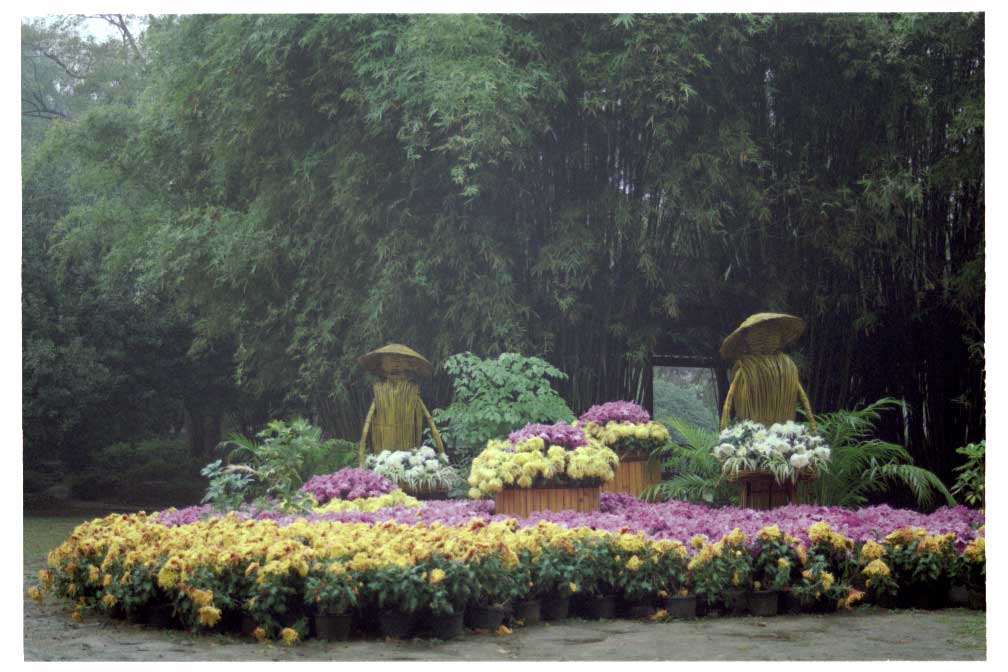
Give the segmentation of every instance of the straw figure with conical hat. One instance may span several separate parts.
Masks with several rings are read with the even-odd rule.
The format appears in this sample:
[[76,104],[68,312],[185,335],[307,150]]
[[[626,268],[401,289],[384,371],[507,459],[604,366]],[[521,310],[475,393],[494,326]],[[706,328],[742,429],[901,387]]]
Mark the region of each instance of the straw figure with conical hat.
[[720,354],[725,360],[735,360],[731,370],[732,379],[722,412],[721,429],[727,427],[733,403],[737,417],[769,425],[794,419],[799,401],[807,414],[813,431],[815,431],[815,422],[807,395],[800,383],[796,365],[781,349],[794,342],[804,331],[806,323],[798,317],[777,313],[758,313],[749,317],[721,343]]
[[421,355],[410,348],[400,344],[390,344],[362,356],[358,361],[362,367],[379,378],[373,385],[374,398],[367,414],[359,446],[359,464],[363,467],[365,462],[369,433],[372,451],[378,453],[384,450],[408,450],[418,447],[422,440],[423,422],[428,424],[439,452],[444,453],[444,445],[432,417],[420,397],[418,380],[422,377],[429,377],[433,371],[431,363]]

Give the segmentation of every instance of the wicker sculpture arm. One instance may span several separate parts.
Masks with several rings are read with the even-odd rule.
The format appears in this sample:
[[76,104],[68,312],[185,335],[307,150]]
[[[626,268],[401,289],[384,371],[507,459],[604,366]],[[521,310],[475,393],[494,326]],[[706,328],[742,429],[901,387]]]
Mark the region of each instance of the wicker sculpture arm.
[[418,402],[422,411],[431,430],[432,435],[440,453],[444,455],[445,451],[443,442],[439,432],[435,424],[431,415],[422,400],[418,398]]
[[814,434],[817,430],[815,417],[811,408],[809,399],[805,391],[799,382],[798,386],[799,398],[809,420],[811,430]]
[[740,375],[740,371],[736,371],[735,375],[734,375],[727,394],[721,417],[720,429],[723,430],[727,427],[730,415],[731,407],[738,380]]
[[375,412],[376,406],[373,400],[366,417],[359,445],[359,467],[363,468],[365,466],[366,446],[367,436]]

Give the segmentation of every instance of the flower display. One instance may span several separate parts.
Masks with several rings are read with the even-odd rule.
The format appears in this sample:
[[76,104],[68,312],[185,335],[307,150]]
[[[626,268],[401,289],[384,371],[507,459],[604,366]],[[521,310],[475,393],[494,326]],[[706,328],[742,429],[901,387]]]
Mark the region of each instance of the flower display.
[[721,462],[723,473],[733,477],[742,471],[766,471],[772,473],[778,481],[796,480],[801,471],[815,471],[830,461],[830,450],[821,437],[811,434],[804,424],[794,422],[776,423],[768,427],[749,420],[744,420],[720,432],[719,442],[712,450],[714,456]]
[[651,419],[647,410],[635,403],[628,401],[612,401],[590,407],[579,419],[582,425],[590,423],[603,427],[610,422],[648,425]]
[[376,455],[368,455],[366,462],[367,468],[395,483],[412,487],[428,486],[438,489],[443,488],[448,489],[461,480],[445,454],[436,452],[432,447],[422,446],[414,450],[384,451]]
[[421,505],[419,500],[398,489],[386,494],[375,497],[364,497],[350,500],[332,499],[325,504],[314,508],[317,513],[337,513],[347,511],[374,512],[383,509],[396,506],[411,507],[417,507]]
[[614,451],[620,456],[650,454],[667,443],[669,439],[669,432],[663,424],[651,421],[648,412],[637,404],[627,401],[615,401],[593,406],[579,418],[579,425],[587,436],[596,440]]
[[586,438],[583,432],[574,424],[559,422],[552,424],[531,423],[512,433],[508,436],[511,446],[516,449],[519,444],[527,444],[529,438],[537,437],[547,444],[560,446],[572,450],[586,444]]
[[[507,486],[526,488],[548,482],[600,482],[613,479],[618,461],[617,454],[595,440],[587,439],[581,431],[569,425],[559,423],[555,425],[532,424],[512,434],[510,441],[491,440],[484,451],[473,460],[468,481],[470,486],[469,497],[474,498],[492,496]],[[547,443],[554,440],[561,443]]]
[[530,595],[617,594],[631,600],[694,591],[726,604],[755,579],[777,589],[789,589],[811,601],[826,600],[847,606],[862,598],[878,599],[913,586],[919,574],[936,568],[942,580],[957,570],[949,558],[969,565],[983,585],[986,545],[977,528],[983,522],[982,513],[961,507],[924,514],[881,507],[858,510],[794,506],[759,512],[715,509],[677,502],[651,506],[622,494],[603,497],[603,513],[557,515],[555,523],[538,516],[520,520],[489,515],[488,502],[429,502],[412,508],[401,504],[372,511],[347,511],[296,516],[274,512],[234,512],[182,524],[179,510],[165,523],[162,514],[114,514],[79,525],[66,542],[49,553],[47,567],[27,592],[34,600],[48,592],[72,600],[78,620],[86,610],[141,609],[167,601],[177,615],[192,629],[217,627],[226,609],[237,610],[254,618],[259,639],[274,638],[293,645],[309,633],[302,620],[292,625],[279,617],[298,602],[316,610],[378,609],[391,605],[407,610],[435,604],[440,613],[455,613],[469,603],[501,602]]
[[368,469],[352,468],[345,468],[330,474],[313,476],[302,486],[301,490],[312,495],[319,504],[324,504],[333,499],[351,500],[360,498],[375,497],[392,492],[397,487],[390,480]]

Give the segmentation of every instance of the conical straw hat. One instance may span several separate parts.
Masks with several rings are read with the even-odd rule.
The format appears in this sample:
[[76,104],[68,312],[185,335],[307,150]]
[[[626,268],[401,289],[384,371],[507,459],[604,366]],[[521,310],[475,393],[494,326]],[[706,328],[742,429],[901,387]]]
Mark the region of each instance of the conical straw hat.
[[802,319],[791,315],[776,313],[757,313],[749,317],[733,332],[724,340],[720,348],[720,354],[725,359],[734,359],[745,354],[770,354],[779,351],[796,340],[805,331],[805,324]]
[[358,362],[365,370],[380,376],[411,374],[427,377],[431,376],[433,372],[433,366],[427,359],[407,346],[400,344],[389,344],[359,357]]

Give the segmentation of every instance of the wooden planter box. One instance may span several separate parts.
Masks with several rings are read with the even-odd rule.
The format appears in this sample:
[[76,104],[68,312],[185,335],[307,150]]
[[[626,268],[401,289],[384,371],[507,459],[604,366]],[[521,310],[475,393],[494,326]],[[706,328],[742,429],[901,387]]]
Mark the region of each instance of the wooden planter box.
[[620,455],[614,479],[603,483],[602,492],[626,492],[638,498],[647,487],[658,484],[661,480],[661,464],[657,459],[649,464],[649,456],[643,453]]
[[520,517],[526,517],[534,511],[553,510],[551,511],[570,510],[581,512],[599,511],[600,503],[601,483],[595,485],[547,483],[526,488],[509,486],[495,495],[495,513]]
[[[740,487],[740,507],[749,509],[766,510],[788,505],[796,501],[797,481],[788,480],[781,483],[777,482],[774,476],[768,472],[756,471],[744,471],[739,473],[735,481]],[[803,472],[799,474],[798,480],[813,480],[818,475],[810,472]]]

